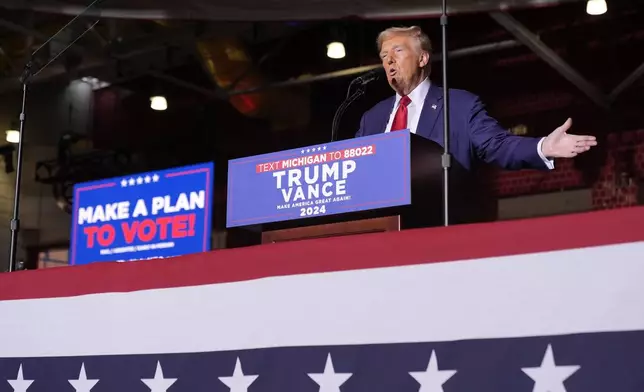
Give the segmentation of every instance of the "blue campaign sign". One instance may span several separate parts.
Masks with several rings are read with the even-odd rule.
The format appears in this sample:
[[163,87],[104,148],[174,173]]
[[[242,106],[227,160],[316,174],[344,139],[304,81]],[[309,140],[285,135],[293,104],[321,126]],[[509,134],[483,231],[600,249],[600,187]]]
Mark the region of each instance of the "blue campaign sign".
[[411,204],[410,159],[410,135],[407,130],[388,133],[244,158],[229,161],[227,211],[227,227],[231,227],[306,218],[324,215],[337,214]]
[[70,264],[85,264],[104,261],[128,261],[171,257],[210,250],[214,163],[209,163],[187,166],[78,184],[74,186],[73,209],[73,218],[71,232]]

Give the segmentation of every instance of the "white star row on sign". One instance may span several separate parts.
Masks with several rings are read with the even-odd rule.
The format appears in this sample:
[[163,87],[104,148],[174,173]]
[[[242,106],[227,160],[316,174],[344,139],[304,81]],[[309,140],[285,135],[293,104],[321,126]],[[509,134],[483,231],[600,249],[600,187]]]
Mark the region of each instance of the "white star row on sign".
[[[535,381],[533,392],[567,392],[564,385],[564,381],[581,368],[577,365],[567,366],[555,366],[554,355],[551,345],[548,345],[540,367],[534,367],[522,368],[522,371]],[[420,385],[418,392],[444,392],[442,385],[456,374],[457,370],[438,370],[438,361],[435,351],[432,351],[426,370],[410,372],[409,373]],[[353,373],[336,373],[331,355],[328,353],[323,373],[308,373],[309,377],[319,386],[318,392],[341,392],[340,387],[351,377]],[[259,375],[244,375],[240,359],[237,358],[232,376],[224,377],[218,379],[229,388],[229,392],[248,392],[248,388],[257,379]],[[166,392],[176,382],[178,378],[165,378],[160,362],[158,361],[153,379],[140,379],[152,392]],[[68,381],[74,388],[76,392],[89,392],[100,381],[96,379],[88,379],[85,371],[84,362],[81,367],[78,379]],[[13,380],[7,380],[15,392],[26,392],[35,380],[24,380],[22,363],[18,370],[17,378]]]
[[158,182],[160,178],[157,174],[151,175],[153,176],[148,175],[144,176],[140,176],[136,178],[132,177],[128,179],[123,178],[120,183],[122,187],[132,186],[145,184],[154,183]]
[[304,149],[301,150],[301,154],[309,153],[313,152],[317,152],[326,150],[327,148],[326,146],[322,146],[320,147],[316,147]]

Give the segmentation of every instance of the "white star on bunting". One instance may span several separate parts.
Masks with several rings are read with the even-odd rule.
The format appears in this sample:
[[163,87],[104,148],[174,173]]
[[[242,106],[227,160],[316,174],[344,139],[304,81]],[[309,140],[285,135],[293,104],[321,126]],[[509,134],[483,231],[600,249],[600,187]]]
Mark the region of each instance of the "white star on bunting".
[[123,187],[126,187],[128,184],[127,180],[123,179],[121,182],[121,186]]
[[153,182],[158,182],[159,180],[159,176],[156,174],[155,173],[152,177]]
[[455,370],[438,370],[438,361],[434,350],[432,350],[431,356],[429,362],[425,371],[409,372],[409,373],[420,385],[419,392],[443,392],[442,385],[452,377],[457,371]]
[[130,178],[128,184],[129,182],[130,187],[131,186],[135,185],[135,181],[134,178]]
[[146,184],[151,182],[151,177],[148,175],[146,175],[144,179],[144,180]]
[[74,388],[76,392],[90,392],[91,390],[99,381],[98,379],[87,379],[86,370],[85,372],[84,363],[82,363],[78,379],[74,380],[67,380]]
[[257,379],[258,375],[244,375],[240,361],[239,356],[236,361],[235,367],[232,376],[224,377],[219,377],[219,380],[223,383],[229,388],[230,392],[247,392],[250,385]]
[[308,376],[316,382],[319,386],[319,392],[340,392],[340,386],[346,382],[352,375],[352,373],[335,373],[334,367],[332,361],[331,354],[329,353],[326,361],[325,368],[323,373],[308,373]]
[[167,392],[167,389],[174,384],[177,380],[176,378],[172,379],[168,379],[164,378],[163,371],[159,361],[157,363],[155,374],[153,379],[142,379],[141,381],[147,385],[151,392]]
[[564,381],[568,378],[581,367],[576,365],[568,366],[556,366],[555,364],[553,351],[551,346],[549,343],[545,353],[540,367],[536,367],[522,368],[522,371],[535,381],[533,392],[566,392],[565,386],[563,385]]
[[138,177],[136,181],[138,185],[141,185],[143,183],[143,179],[142,177]]
[[17,377],[15,380],[6,380],[12,387],[14,392],[26,392],[29,387],[30,387],[34,380],[25,380],[23,375],[22,364],[19,367]]

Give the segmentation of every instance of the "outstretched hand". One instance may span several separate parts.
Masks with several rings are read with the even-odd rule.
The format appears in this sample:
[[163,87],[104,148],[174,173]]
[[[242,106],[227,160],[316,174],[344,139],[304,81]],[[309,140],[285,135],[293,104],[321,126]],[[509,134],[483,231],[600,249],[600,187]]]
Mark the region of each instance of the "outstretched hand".
[[596,137],[585,135],[571,135],[567,133],[572,124],[572,120],[569,117],[564,124],[557,128],[545,138],[542,144],[542,152],[547,159],[562,158],[572,158],[583,152],[587,151],[593,146],[597,145]]

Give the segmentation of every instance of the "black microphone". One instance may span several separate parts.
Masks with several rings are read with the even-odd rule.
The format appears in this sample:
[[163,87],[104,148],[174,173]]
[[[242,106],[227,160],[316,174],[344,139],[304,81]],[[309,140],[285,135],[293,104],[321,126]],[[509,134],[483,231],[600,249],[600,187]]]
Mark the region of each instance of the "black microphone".
[[351,85],[358,83],[362,85],[364,85],[380,78],[384,72],[384,68],[377,68],[362,75],[354,79],[351,83]]
[[[335,113],[332,125],[331,138],[331,142],[336,141],[341,117],[350,104],[365,94],[365,90],[364,86],[369,83],[380,78],[384,73],[384,68],[376,68],[352,80],[349,86],[346,99],[340,106]],[[352,87],[357,84],[358,86],[353,93],[351,95]]]

